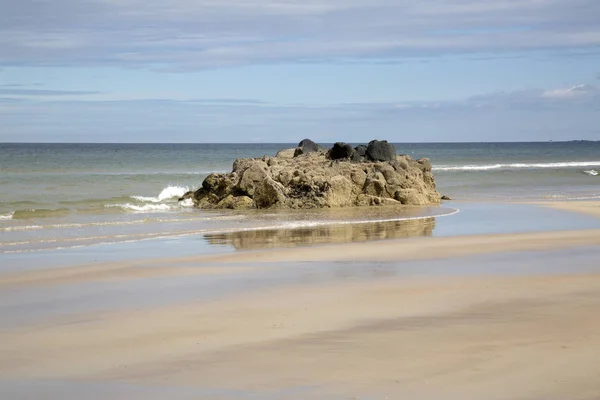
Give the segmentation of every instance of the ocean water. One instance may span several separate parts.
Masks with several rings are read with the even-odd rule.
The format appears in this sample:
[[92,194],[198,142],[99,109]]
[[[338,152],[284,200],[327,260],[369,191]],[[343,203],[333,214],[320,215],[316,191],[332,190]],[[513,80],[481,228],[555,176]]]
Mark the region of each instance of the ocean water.
[[[307,212],[218,212],[193,209],[190,203],[178,202],[177,198],[187,191],[197,188],[209,172],[228,172],[236,158],[274,155],[279,149],[293,147],[289,144],[16,144],[2,143],[0,147],[0,253],[87,246],[92,244],[130,241],[204,233],[214,235],[230,232],[275,229],[286,227],[306,228],[326,224],[356,224],[367,221],[396,221],[421,219],[454,214],[454,208],[434,208],[391,210],[383,209],[346,211],[326,210]],[[600,142],[549,142],[545,143],[465,143],[443,144],[396,144],[398,153],[431,158],[439,192],[460,200],[552,200],[600,198]]]

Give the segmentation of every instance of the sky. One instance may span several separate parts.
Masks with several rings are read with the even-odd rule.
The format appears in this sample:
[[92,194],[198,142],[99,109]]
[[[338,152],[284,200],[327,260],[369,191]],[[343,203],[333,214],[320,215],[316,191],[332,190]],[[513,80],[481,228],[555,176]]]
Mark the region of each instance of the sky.
[[600,0],[137,0],[0,0],[0,142],[296,142],[306,137],[320,142],[364,142],[375,138],[397,142],[534,141],[587,139],[600,141]]

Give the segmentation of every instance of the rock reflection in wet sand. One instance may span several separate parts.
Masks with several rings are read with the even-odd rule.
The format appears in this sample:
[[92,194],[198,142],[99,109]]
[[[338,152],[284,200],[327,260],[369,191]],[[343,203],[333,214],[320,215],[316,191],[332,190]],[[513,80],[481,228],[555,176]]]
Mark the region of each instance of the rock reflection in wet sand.
[[263,229],[205,235],[205,239],[211,244],[218,245],[228,244],[234,246],[237,250],[283,247],[290,247],[315,244],[355,242],[423,236],[431,236],[435,227],[435,217],[419,219],[398,221],[362,223],[341,225],[329,225],[305,228],[287,229]]

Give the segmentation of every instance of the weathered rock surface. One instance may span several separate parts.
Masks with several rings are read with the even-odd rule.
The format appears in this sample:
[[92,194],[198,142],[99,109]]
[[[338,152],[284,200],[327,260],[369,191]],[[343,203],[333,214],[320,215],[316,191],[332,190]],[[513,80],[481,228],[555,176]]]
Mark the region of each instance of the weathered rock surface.
[[238,159],[234,163],[232,172],[227,174],[211,174],[204,181],[201,188],[192,193],[187,193],[183,198],[192,198],[197,207],[218,209],[271,208],[289,208],[293,209],[398,204],[415,205],[439,204],[441,196],[437,193],[429,159],[413,160],[410,156],[404,155],[397,156],[395,147],[385,141],[372,141],[365,151],[365,156],[378,161],[366,161],[359,151],[340,141],[326,153],[320,150],[300,154],[290,158],[290,151],[279,152],[277,156],[251,159]]
[[289,149],[283,149],[278,152],[277,151],[276,157],[285,158],[293,158],[295,154],[296,148],[291,148]]

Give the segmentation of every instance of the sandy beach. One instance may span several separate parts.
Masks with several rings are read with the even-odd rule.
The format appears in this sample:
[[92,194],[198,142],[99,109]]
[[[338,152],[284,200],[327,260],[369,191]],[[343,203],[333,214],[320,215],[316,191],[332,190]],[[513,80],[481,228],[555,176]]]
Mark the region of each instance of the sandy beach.
[[0,400],[600,400],[600,0],[441,0],[419,1],[363,0],[166,0],[0,0],[0,391]]
[[[0,330],[0,398],[64,398],[349,399],[546,399],[550,398],[595,399],[600,392],[598,353],[600,349],[600,320],[596,317],[600,304],[600,229],[440,237],[421,237],[216,254],[101,263],[0,273],[3,324]],[[557,202],[541,206],[600,216],[600,202]]]

